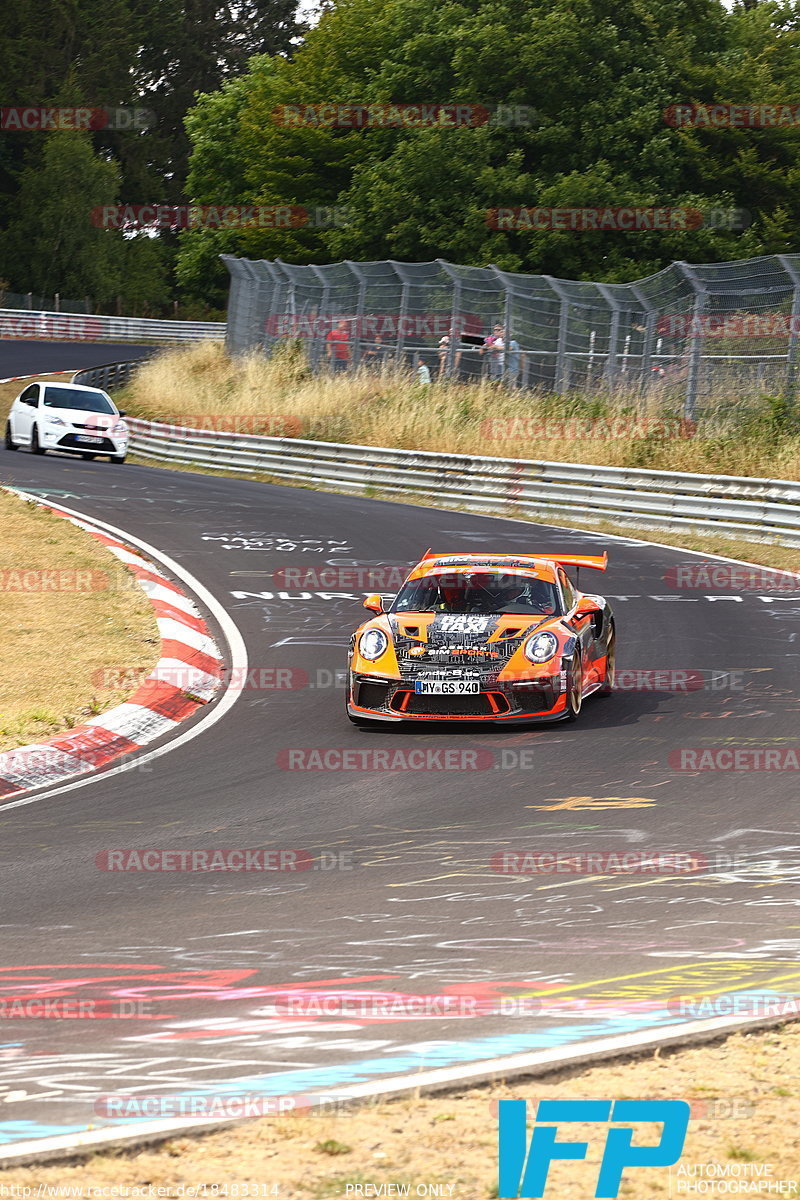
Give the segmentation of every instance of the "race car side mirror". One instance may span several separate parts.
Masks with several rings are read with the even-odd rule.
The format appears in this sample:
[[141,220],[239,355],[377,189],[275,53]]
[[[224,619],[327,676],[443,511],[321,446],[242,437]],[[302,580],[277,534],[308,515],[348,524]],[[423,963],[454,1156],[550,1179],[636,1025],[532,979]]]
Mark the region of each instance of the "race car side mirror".
[[376,613],[380,614],[384,612],[381,594],[374,593],[367,596],[363,602],[363,607]]
[[600,606],[588,596],[583,596],[579,601],[576,608],[576,616],[589,615],[602,611]]

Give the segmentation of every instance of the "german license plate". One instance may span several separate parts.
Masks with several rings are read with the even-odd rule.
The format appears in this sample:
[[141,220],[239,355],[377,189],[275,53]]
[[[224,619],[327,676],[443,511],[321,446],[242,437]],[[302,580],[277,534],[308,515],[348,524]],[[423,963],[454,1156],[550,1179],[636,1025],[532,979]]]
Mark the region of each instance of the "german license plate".
[[75,439],[77,443],[86,444],[101,444],[104,440],[104,438],[100,436],[88,435],[76,435]]
[[479,680],[475,679],[441,680],[442,679],[428,680],[417,679],[415,683],[415,693],[426,695],[461,695],[478,694],[480,690]]

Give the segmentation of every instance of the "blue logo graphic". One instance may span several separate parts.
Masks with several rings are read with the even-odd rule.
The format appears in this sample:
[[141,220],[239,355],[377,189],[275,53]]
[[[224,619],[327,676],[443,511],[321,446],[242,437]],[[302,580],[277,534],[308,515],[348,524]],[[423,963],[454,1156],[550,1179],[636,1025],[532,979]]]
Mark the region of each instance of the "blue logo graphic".
[[656,1145],[633,1146],[633,1126],[608,1129],[595,1194],[599,1200],[612,1200],[617,1197],[625,1167],[667,1167],[677,1162],[683,1149],[690,1115],[690,1103],[680,1100],[656,1101],[619,1100],[615,1101],[543,1100],[537,1104],[536,1122],[528,1148],[526,1136],[526,1102],[522,1100],[500,1100],[499,1105],[499,1197],[503,1200],[539,1198],[544,1195],[550,1163],[556,1160],[583,1160],[586,1156],[588,1142],[557,1141],[556,1137],[561,1123],[655,1122],[664,1124],[661,1139]]

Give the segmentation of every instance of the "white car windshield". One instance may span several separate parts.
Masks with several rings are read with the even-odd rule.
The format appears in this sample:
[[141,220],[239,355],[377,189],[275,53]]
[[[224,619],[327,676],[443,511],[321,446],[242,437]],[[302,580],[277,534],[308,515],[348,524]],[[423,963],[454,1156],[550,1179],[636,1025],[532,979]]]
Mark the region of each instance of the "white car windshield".
[[44,390],[43,407],[70,409],[88,412],[108,414],[114,414],[115,410],[109,401],[101,392],[49,386]]

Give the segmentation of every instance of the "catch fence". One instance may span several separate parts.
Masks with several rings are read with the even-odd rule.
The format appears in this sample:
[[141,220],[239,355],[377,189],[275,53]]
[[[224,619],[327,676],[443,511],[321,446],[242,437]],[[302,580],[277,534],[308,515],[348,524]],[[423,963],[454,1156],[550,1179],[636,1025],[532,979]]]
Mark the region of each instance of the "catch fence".
[[300,339],[315,370],[348,371],[363,368],[378,371],[393,363],[418,371],[420,381],[442,377],[475,380],[486,378],[524,389],[539,388],[559,395],[590,391],[638,395],[653,389],[674,399],[688,418],[696,418],[713,397],[747,393],[795,398],[800,328],[800,253],[702,265],[675,262],[654,275],[626,284],[572,281],[448,263],[346,262],[319,266],[222,256],[231,275],[226,344],[232,354],[260,348],[269,353],[287,340]]

